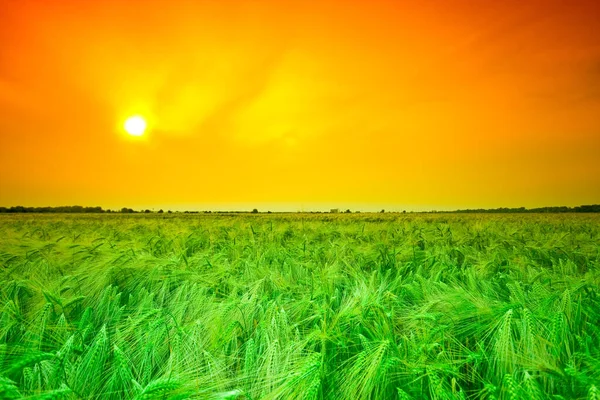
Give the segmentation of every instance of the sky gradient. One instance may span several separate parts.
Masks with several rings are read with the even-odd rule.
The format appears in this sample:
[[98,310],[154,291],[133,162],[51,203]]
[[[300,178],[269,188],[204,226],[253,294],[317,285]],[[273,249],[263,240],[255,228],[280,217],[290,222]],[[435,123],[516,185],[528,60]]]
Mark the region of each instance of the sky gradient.
[[[314,209],[334,207],[361,209],[435,209],[554,206],[600,203],[600,1],[488,1],[444,0],[422,1],[319,1],[239,0],[217,1],[149,0],[116,1],[0,0],[0,206],[52,206],[77,204],[86,206],[189,209],[227,208]],[[132,114],[144,115],[150,128],[142,138],[129,138],[122,129],[123,121]]]

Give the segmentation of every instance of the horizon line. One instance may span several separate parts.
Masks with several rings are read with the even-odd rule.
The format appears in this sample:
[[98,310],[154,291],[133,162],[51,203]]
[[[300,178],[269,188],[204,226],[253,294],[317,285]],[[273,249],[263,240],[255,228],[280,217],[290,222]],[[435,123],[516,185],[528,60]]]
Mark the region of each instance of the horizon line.
[[468,208],[452,208],[446,207],[415,210],[416,209],[388,209],[376,207],[371,207],[367,210],[345,207],[327,207],[319,209],[302,210],[282,209],[277,210],[252,208],[226,208],[212,209],[208,208],[200,209],[171,209],[172,207],[159,208],[137,207],[105,208],[98,206],[65,205],[59,206],[0,206],[0,213],[155,213],[192,213],[196,214],[221,213],[279,214],[290,213],[300,214],[305,213],[309,214],[322,213],[332,214],[367,213],[373,214],[388,213],[456,213],[467,212],[476,213],[495,212],[499,213],[544,212],[564,213],[569,212],[600,212],[600,204],[582,204],[575,206],[552,206],[532,207],[528,208],[523,206],[518,207]]

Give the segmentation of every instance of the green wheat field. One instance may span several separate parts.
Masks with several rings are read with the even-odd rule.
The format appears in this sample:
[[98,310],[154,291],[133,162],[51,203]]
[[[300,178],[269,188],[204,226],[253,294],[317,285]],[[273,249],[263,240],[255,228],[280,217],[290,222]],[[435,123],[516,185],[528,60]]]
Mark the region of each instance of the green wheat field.
[[26,215],[0,216],[0,399],[469,399],[600,399],[600,214],[457,215],[453,214],[272,214]]

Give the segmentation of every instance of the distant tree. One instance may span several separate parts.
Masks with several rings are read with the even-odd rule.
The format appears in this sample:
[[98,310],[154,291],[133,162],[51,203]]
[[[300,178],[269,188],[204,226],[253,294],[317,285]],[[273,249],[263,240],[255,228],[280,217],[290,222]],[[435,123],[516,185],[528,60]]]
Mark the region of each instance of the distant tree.
[[574,209],[575,212],[600,212],[600,205],[584,205],[576,207]]
[[351,213],[351,211],[352,210],[348,209],[344,212],[347,213]]
[[173,212],[170,210],[168,210],[168,213],[171,214]]
[[258,209],[254,208],[256,209],[253,209],[251,213],[255,214],[258,213]]
[[161,209],[157,212],[160,214],[164,213],[165,212]]
[[381,213],[385,213],[385,209],[383,209],[379,212]]
[[146,213],[151,213],[151,210],[147,209],[143,212]]

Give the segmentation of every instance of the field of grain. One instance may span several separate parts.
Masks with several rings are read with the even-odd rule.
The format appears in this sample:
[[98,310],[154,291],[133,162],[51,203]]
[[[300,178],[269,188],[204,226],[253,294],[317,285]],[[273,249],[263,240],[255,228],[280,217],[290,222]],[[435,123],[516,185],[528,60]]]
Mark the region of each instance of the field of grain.
[[214,215],[39,215],[0,215],[0,399],[186,399],[600,399],[600,218],[599,214],[520,215],[388,214],[318,215],[304,214]]

